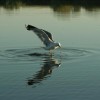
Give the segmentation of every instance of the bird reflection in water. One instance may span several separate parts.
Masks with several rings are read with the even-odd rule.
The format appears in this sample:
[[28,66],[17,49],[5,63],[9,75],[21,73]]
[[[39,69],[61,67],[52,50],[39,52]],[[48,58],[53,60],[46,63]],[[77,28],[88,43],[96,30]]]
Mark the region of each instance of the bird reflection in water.
[[43,57],[46,59],[43,60],[43,64],[40,70],[41,71],[36,72],[36,74],[31,77],[33,78],[28,79],[28,80],[27,84],[30,85],[34,85],[38,83],[40,83],[44,80],[48,78],[51,74],[53,69],[60,66],[61,65],[61,61],[59,61],[56,59],[52,58],[52,56],[48,55],[50,56]]

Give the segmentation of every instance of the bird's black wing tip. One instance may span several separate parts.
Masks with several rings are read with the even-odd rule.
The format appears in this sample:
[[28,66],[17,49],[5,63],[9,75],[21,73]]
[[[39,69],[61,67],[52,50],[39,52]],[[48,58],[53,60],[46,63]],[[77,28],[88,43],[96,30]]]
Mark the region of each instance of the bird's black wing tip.
[[33,26],[28,24],[27,26],[25,23],[25,27],[27,30],[31,30],[35,28],[37,28]]
[[35,28],[37,28],[33,26],[28,24],[27,26],[25,23],[25,28],[28,30],[30,30]]

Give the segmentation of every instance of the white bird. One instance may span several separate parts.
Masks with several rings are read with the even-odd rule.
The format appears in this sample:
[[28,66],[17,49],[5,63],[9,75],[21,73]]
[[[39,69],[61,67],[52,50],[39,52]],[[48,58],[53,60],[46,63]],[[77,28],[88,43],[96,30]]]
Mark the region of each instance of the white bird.
[[42,29],[40,29],[31,25],[27,25],[27,27],[25,24],[26,29],[29,30],[33,31],[40,39],[44,44],[45,46],[46,47],[42,47],[46,50],[53,50],[62,46],[60,45],[62,44],[55,42],[54,41],[52,38],[52,34],[49,32]]

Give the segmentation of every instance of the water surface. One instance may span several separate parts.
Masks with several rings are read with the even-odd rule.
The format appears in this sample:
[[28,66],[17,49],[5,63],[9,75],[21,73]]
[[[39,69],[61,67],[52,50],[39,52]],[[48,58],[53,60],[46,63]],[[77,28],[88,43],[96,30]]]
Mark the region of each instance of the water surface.
[[[58,6],[53,7],[47,6],[23,6],[16,9],[5,9],[4,7],[0,7],[0,28],[1,26],[0,33],[0,99],[3,100],[34,100],[32,99],[41,100],[56,100],[54,99],[63,100],[67,99],[70,100],[93,100],[95,99],[99,100],[100,96],[99,94],[100,92],[100,72],[99,74],[100,68],[100,60],[99,62],[100,56],[100,38],[99,40],[100,34],[100,30],[99,26],[100,20],[100,8],[88,8],[77,6],[67,5],[63,5],[56,7]],[[60,42],[63,48],[55,50],[51,55],[48,51],[46,51],[41,48],[43,45],[36,35],[34,33],[30,32],[25,29],[25,24],[31,24],[38,27],[46,30],[52,33],[54,40]]]

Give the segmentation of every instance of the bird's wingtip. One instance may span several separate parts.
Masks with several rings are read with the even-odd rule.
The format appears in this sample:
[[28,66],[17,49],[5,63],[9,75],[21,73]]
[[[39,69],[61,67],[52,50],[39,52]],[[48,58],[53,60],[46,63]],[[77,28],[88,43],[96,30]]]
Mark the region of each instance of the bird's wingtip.
[[31,30],[35,28],[37,28],[33,26],[28,24],[27,26],[25,23],[25,27],[27,30]]
[[30,24],[26,25],[25,23],[25,27],[27,30],[31,30],[32,25],[28,25]]

